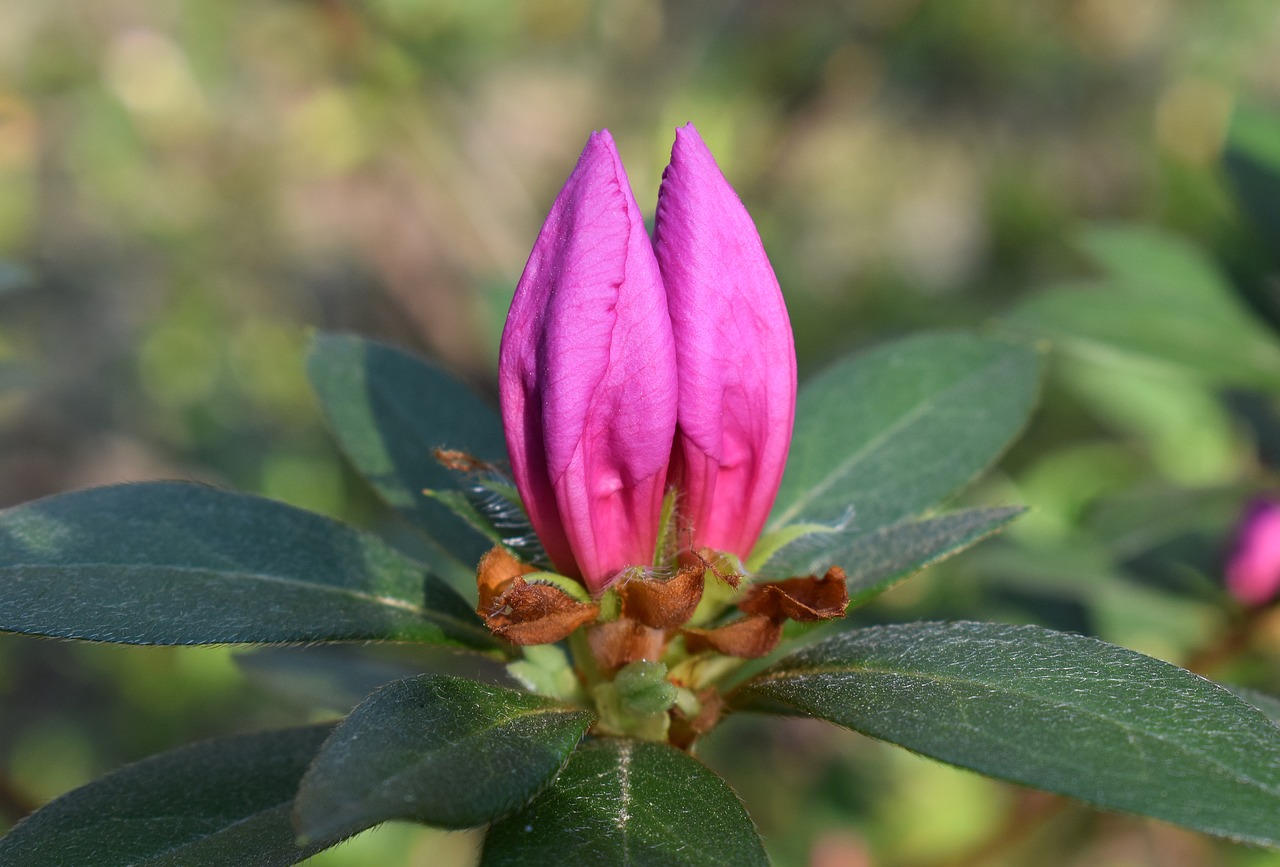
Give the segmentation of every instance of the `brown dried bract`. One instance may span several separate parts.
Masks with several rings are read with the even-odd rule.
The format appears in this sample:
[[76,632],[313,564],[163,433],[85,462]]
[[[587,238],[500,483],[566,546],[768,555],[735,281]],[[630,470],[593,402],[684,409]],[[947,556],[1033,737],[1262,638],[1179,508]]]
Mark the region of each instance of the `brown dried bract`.
[[707,650],[713,650],[726,655],[744,658],[759,658],[769,653],[777,644],[781,636],[781,621],[765,615],[752,614],[715,629],[688,629],[682,630],[689,653],[697,653]]
[[815,576],[799,577],[773,583],[756,584],[750,587],[737,605],[744,613],[805,622],[834,619],[844,616],[849,602],[845,573],[839,566],[832,566],[822,578]]
[[701,706],[698,712],[693,718],[686,717],[677,709],[672,710],[671,726],[669,730],[669,741],[678,748],[688,750],[699,737],[711,731],[720,720],[725,703],[718,691],[713,688],[707,688],[696,694]]
[[460,450],[448,449],[438,447],[433,450],[433,455],[436,461],[446,468],[455,471],[465,473],[487,471],[494,469],[492,464],[468,453]]
[[499,595],[518,576],[537,571],[534,567],[521,561],[501,546],[495,546],[482,557],[477,569],[477,579],[479,602],[477,612],[484,617],[486,611],[492,610]]
[[680,562],[684,565],[700,564],[714,576],[735,589],[741,584],[742,576],[731,568],[727,567],[723,555],[711,548],[705,547],[695,550],[691,548],[681,553]]
[[619,588],[623,617],[634,619],[647,626],[662,629],[674,628],[687,622],[694,612],[702,598],[704,583],[705,565],[699,561],[681,568],[674,577],[665,581],[650,579],[628,581]]
[[563,639],[579,627],[596,619],[600,613],[597,605],[578,601],[557,587],[545,584],[529,584],[522,576],[537,570],[520,561],[501,547],[495,547],[482,558],[477,573],[479,600],[477,612],[495,634],[517,645],[530,645],[552,643]]
[[659,661],[666,646],[666,636],[663,630],[650,627],[635,620],[623,617],[615,621],[599,624],[588,631],[588,640],[593,656],[602,669],[612,671],[638,660]]

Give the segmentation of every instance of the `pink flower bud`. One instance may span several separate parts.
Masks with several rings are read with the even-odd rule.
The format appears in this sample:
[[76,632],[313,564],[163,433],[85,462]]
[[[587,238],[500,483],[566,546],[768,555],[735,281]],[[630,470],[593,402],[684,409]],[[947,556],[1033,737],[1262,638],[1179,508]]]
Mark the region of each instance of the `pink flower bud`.
[[791,438],[796,398],[796,364],[793,337],[782,295],[753,222],[692,125],[678,129],[670,163],[664,174],[656,212],[655,248],[666,291],[676,346],[679,399],[671,475],[681,490],[681,524],[692,529],[695,547],[706,546],[747,557],[766,521],[780,483]]
[[1243,603],[1255,606],[1266,604],[1280,595],[1280,501],[1261,499],[1251,504],[1238,527],[1234,548],[1226,564],[1226,586],[1230,593]]
[[574,170],[553,205],[518,284],[502,339],[499,368],[501,407],[514,479],[534,527],[557,570],[581,579],[592,592],[600,591],[623,568],[652,562],[675,426],[677,398],[676,359],[665,293],[654,253],[611,136],[604,130],[591,136]]
[[796,390],[795,348],[782,295],[753,224],[692,125],[680,128],[659,196],[655,239],[651,244],[609,133],[593,134],[542,229],[516,291],[503,336],[499,369],[502,410],[514,479],[534,527],[556,568],[600,592],[626,567],[649,565],[653,560],[664,492],[673,485],[679,488],[681,528],[692,531],[692,543],[747,557],[768,515],[781,480],[793,424]]

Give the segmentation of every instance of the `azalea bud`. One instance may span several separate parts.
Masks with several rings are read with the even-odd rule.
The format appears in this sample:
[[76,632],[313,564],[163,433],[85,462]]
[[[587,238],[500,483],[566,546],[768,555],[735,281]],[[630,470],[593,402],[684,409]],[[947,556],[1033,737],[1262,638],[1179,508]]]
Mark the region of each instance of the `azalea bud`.
[[501,406],[513,476],[533,526],[557,570],[581,579],[592,592],[600,591],[623,568],[652,562],[676,421],[677,392],[675,352],[666,296],[653,249],[612,139],[606,130],[593,134],[547,218],[516,289],[501,343],[499,370]]
[[692,125],[678,129],[670,163],[663,176],[656,214],[655,249],[666,290],[676,348],[679,398],[671,477],[681,491],[681,524],[692,530],[694,546],[727,551],[746,559],[763,527],[780,484],[792,433],[796,394],[796,366],[793,336],[780,289],[753,222]]
[[1280,595],[1280,502],[1261,498],[1250,505],[1239,525],[1234,547],[1226,564],[1226,585],[1230,593],[1243,603],[1256,606],[1266,604]]

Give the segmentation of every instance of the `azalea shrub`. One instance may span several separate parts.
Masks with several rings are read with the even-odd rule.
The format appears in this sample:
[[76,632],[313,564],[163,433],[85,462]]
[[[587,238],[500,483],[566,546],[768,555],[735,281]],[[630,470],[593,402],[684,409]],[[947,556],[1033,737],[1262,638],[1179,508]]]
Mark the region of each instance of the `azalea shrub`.
[[[795,349],[783,296],[751,219],[692,125],[678,130],[649,233],[609,133],[593,134],[539,234],[508,314],[499,361],[499,413],[431,363],[353,335],[319,335],[306,362],[312,384],[350,461],[419,534],[398,544],[283,503],[182,481],[130,484],[62,494],[0,512],[0,630],[55,638],[143,645],[393,643],[449,649],[476,662],[445,671],[395,671],[340,721],[204,741],[130,765],[53,801],[0,838],[0,862],[27,865],[292,864],[384,821],[408,820],[442,828],[485,828],[481,864],[751,865],[769,861],[748,810],[727,783],[698,759],[700,742],[732,713],[814,717],[991,777],[1248,843],[1280,846],[1280,736],[1273,698],[1225,688],[1177,666],[1092,638],[1035,626],[965,621],[851,626],[846,615],[917,572],[998,532],[1025,512],[1020,504],[955,507],[956,495],[997,460],[1026,423],[1037,399],[1042,359],[1035,344],[999,334],[939,331],[882,343],[798,383]],[[1275,557],[1273,503],[1251,518],[1232,581],[1249,593]]]

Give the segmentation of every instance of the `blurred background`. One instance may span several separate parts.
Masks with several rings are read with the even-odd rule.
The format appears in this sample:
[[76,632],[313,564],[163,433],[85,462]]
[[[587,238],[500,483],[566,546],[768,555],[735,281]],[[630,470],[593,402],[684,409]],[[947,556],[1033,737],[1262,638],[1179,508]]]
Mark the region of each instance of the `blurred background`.
[[[975,327],[1047,338],[1053,350],[1041,413],[995,473],[965,495],[965,502],[1031,504],[1036,510],[1007,534],[901,587],[858,615],[858,623],[938,616],[1029,622],[1094,634],[1236,683],[1280,693],[1280,621],[1267,610],[1246,612],[1219,588],[1232,523],[1250,497],[1275,485],[1280,368],[1280,10],[1272,0],[790,0],[273,0],[12,0],[0,4],[0,507],[84,485],[156,478],[201,478],[377,527],[383,516],[328,437],[301,367],[311,331],[352,330],[433,356],[489,394],[504,311],[544,215],[591,130],[607,126],[616,138],[642,209],[651,211],[675,126],[693,120],[755,217],[790,304],[803,378],[840,354],[922,328]],[[738,719],[712,738],[703,754],[744,796],[778,865],[1280,865],[1280,858],[1141,820],[1106,816],[963,773],[819,724]],[[317,718],[332,712],[264,685],[231,649],[128,649],[0,636],[0,830],[37,805],[128,761],[202,737]],[[473,863],[475,837],[390,825],[313,860],[316,865]]]

